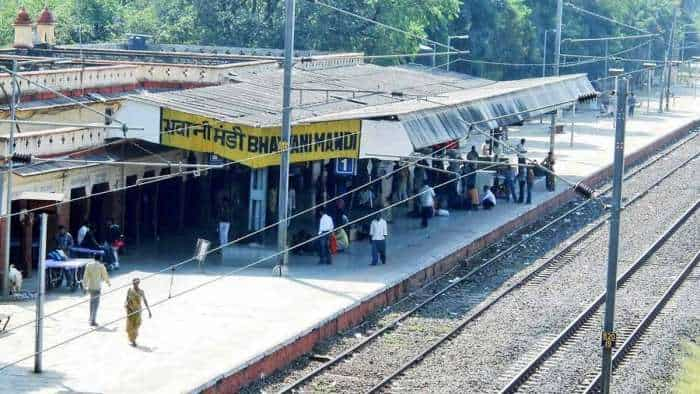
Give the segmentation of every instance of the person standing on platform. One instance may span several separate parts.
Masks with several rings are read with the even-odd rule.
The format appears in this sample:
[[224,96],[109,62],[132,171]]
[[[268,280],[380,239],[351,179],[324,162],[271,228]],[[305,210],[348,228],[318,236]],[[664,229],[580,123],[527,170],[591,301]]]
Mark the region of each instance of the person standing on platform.
[[518,160],[518,164],[525,164],[527,157],[526,159],[527,150],[525,146],[526,142],[526,138],[522,138],[516,148],[516,151]]
[[89,307],[90,313],[89,321],[91,326],[97,326],[96,318],[100,300],[102,282],[106,282],[111,288],[111,285],[107,271],[104,265],[95,259],[86,264],[82,281],[83,287],[90,297]]
[[[527,168],[527,174],[526,178],[527,190],[527,197],[526,204],[531,204],[532,200],[532,189],[534,182],[535,177],[534,172],[534,170],[532,166],[528,167]],[[536,161],[535,164],[536,166]]]
[[517,175],[514,167],[509,165],[505,171],[505,182],[507,190],[506,195],[508,201],[512,200],[514,203],[517,202],[517,198],[515,188],[515,179]]
[[428,227],[428,220],[433,216],[434,212],[435,198],[436,194],[432,187],[425,183],[419,192],[419,197],[421,208],[421,227],[425,228]]
[[555,183],[554,166],[555,162],[552,151],[550,151],[545,159],[542,163],[542,167],[546,168],[546,189],[549,191],[555,191]]
[[230,200],[225,196],[219,206],[217,214],[219,223],[218,224],[219,245],[223,247],[229,243],[229,237],[231,214]]
[[139,278],[134,278],[132,282],[133,287],[128,289],[125,303],[125,307],[127,316],[126,325],[126,329],[129,341],[132,346],[137,346],[136,341],[141,323],[142,301],[148,312],[149,318],[152,318],[152,314],[143,290],[139,288],[140,280]]
[[334,229],[333,219],[327,214],[324,207],[320,207],[320,218],[318,234],[319,258],[319,264],[323,264],[330,265],[332,262],[329,246],[330,236]]
[[634,113],[636,105],[636,98],[634,93],[631,93],[629,96],[628,101],[629,111],[629,116],[630,118],[634,116]]
[[85,237],[89,231],[89,224],[85,221],[82,226],[79,229],[77,235],[77,246],[81,246]]
[[107,245],[106,249],[111,251],[113,255],[114,263],[114,268],[119,270],[119,257],[118,253],[119,247],[119,243],[122,239],[122,235],[120,227],[115,223],[113,218],[109,218],[107,221],[107,232],[106,241]]
[[386,264],[386,238],[388,235],[388,226],[381,213],[377,213],[370,226],[370,234],[372,249],[372,261],[370,265],[376,266],[380,259],[382,264]]
[[64,252],[68,257],[70,254],[70,248],[74,246],[74,242],[73,238],[63,225],[59,225],[58,229],[58,233],[55,238],[56,243],[56,247]]

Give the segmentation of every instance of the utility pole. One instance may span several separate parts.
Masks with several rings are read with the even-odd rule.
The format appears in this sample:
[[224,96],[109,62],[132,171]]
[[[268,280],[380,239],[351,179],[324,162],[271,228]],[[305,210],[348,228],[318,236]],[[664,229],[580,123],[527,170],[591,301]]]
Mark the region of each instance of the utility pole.
[[609,83],[608,76],[609,78],[609,41],[605,39],[604,44],[604,57],[605,79],[605,85],[606,87]]
[[601,343],[603,347],[601,391],[605,394],[609,394],[612,364],[612,351],[616,341],[616,334],[614,330],[614,320],[619,240],[622,182],[624,167],[624,148],[626,113],[625,108],[627,101],[627,78],[617,78],[615,89],[617,93],[616,129],[614,153],[613,184],[612,210],[610,220],[607,280],[607,286],[605,302],[605,315]]
[[[674,55],[673,52],[673,48],[675,39],[677,18],[677,8],[674,8],[673,19],[671,31],[670,41],[669,48],[669,61],[672,61]],[[671,77],[672,73],[672,64],[669,64],[667,68],[666,89],[666,111],[670,110]]]
[[[658,112],[663,113],[664,94],[670,74],[670,70],[669,59],[671,55],[672,51],[673,39],[677,15],[677,10],[678,9],[674,8],[673,13],[673,18],[672,27],[669,38],[669,42],[666,50],[664,62],[664,68],[662,71],[662,78],[660,87],[659,102],[659,107]],[[668,109],[668,102],[667,104],[667,111]],[[666,91],[668,92],[670,96],[670,92]]]
[[563,12],[563,0],[557,0],[557,12],[556,21],[557,19],[555,50],[555,75],[558,76],[560,75],[560,66],[561,48],[562,34]]
[[283,110],[281,140],[279,145],[281,152],[278,209],[278,251],[281,253],[279,261],[279,275],[282,276],[284,269],[288,263],[287,241],[288,225],[287,219],[288,211],[289,172],[290,164],[290,150],[289,144],[291,137],[291,94],[295,22],[295,0],[285,0],[286,14],[285,26],[284,51],[283,97]]
[[40,234],[39,260],[37,280],[38,280],[37,286],[36,315],[36,320],[34,368],[34,373],[42,373],[43,338],[45,285],[45,264],[47,237],[47,220],[48,216],[45,212],[39,215],[41,219]]
[[542,77],[546,77],[546,67],[547,49],[548,41],[547,37],[550,30],[551,29],[545,29],[544,34],[543,52],[542,73]]
[[6,175],[5,206],[4,229],[5,233],[4,242],[2,295],[9,296],[9,275],[11,240],[11,224],[12,184],[13,162],[11,158],[14,154],[14,135],[17,125],[16,120],[16,106],[18,89],[17,82],[17,77],[18,65],[17,60],[13,60],[12,71],[12,91],[10,101],[10,111],[11,121],[7,152],[7,165],[8,169]]

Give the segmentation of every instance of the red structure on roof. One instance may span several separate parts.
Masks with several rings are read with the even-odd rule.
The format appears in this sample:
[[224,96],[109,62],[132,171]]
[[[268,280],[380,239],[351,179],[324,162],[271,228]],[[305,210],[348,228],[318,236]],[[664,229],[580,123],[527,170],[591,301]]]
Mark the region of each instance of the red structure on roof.
[[31,25],[32,21],[30,16],[26,10],[25,7],[21,7],[19,11],[15,20],[14,25]]
[[46,6],[41,13],[37,21],[37,24],[42,25],[51,25],[55,24],[55,18],[53,14],[48,8],[47,6]]

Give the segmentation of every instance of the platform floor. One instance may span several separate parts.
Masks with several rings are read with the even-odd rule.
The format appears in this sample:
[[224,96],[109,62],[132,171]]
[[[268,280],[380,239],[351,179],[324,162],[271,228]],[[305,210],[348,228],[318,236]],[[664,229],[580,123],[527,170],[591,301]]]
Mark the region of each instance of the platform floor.
[[[369,246],[365,241],[352,244],[349,252],[335,257],[333,266],[318,266],[314,257],[292,257],[288,277],[271,277],[270,268],[250,269],[232,276],[220,276],[234,267],[207,264],[203,271],[191,266],[179,271],[173,281],[172,294],[186,293],[168,300],[171,276],[162,273],[141,283],[153,307],[153,319],[144,318],[138,348],[128,346],[123,321],[103,327],[94,332],[44,353],[44,374],[32,374],[32,358],[0,371],[0,393],[96,392],[105,393],[169,393],[191,391],[253,360],[390,286],[399,282],[564,190],[565,186],[559,181],[557,192],[545,192],[541,182],[535,189],[533,205],[501,203],[492,211],[455,212],[449,217],[433,218],[427,231],[420,228],[418,220],[398,217],[390,227],[387,266],[369,267]],[[569,134],[557,136],[557,172],[575,180],[586,176],[611,163],[613,134],[610,120],[597,120],[591,111],[577,114],[573,147],[569,147]],[[629,123],[626,144],[627,153],[644,147],[656,139],[700,117],[693,97],[679,98],[673,113],[661,115],[640,113]],[[87,304],[47,319],[45,326],[45,348],[50,347],[89,331]],[[184,257],[173,254],[131,256],[113,279],[112,288],[127,285],[133,276],[144,276]],[[0,337],[0,367],[33,353],[34,328],[29,326]],[[544,157],[548,143],[547,124],[533,123],[511,132],[511,139],[528,138],[531,158]],[[124,288],[102,298],[98,321],[104,323],[123,316]],[[0,304],[0,313],[13,314],[11,327],[34,318],[34,303]],[[83,295],[57,291],[49,294],[46,306],[47,313],[85,299]]]

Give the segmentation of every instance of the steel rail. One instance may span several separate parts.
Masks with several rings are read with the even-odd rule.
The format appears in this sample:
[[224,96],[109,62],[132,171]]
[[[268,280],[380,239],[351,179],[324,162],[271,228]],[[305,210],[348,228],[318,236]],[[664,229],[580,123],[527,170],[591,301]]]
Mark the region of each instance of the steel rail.
[[[529,237],[517,242],[480,265],[469,271],[466,275],[442,289],[361,341],[337,355],[331,359],[280,390],[279,393],[289,393],[305,384],[325,371],[363,348],[375,339],[395,328],[402,321],[413,315],[440,296],[456,286],[470,279],[479,272],[495,263],[499,259],[530,240],[536,235],[596,200],[588,199],[548,223],[533,233]],[[604,217],[591,229],[580,235],[574,240],[566,244],[565,248],[524,279],[509,289],[508,292],[521,285],[555,261],[556,258],[563,255],[585,238],[606,221],[608,217]],[[699,136],[695,134],[673,145],[657,156],[637,167],[631,172],[625,175],[625,179],[630,179]],[[623,209],[645,195],[649,191],[699,155],[699,153],[686,160],[663,176],[647,189],[641,192],[625,203]],[[416,362],[412,360],[409,364],[403,366],[370,392],[383,386],[394,377]],[[505,295],[505,293],[478,312],[479,315]],[[601,195],[609,192],[613,187],[608,186],[601,191]],[[462,327],[478,316],[473,316],[462,325]],[[424,355],[413,359],[419,361]],[[470,259],[475,256],[469,256]]]
[[[613,368],[616,368],[622,362],[629,352],[645,333],[649,327],[658,316],[666,305],[673,297],[679,288],[683,285],[690,274],[697,265],[700,260],[700,251],[698,251],[692,260],[687,264],[683,270],[647,314],[630,334],[613,357]],[[595,392],[599,389],[601,374],[599,373],[587,387],[584,393],[591,393]]]
[[[547,346],[500,391],[502,393],[513,393],[526,382],[547,359],[548,359],[591,318],[596,314],[599,309],[605,302],[606,296],[605,290],[555,338]],[[696,202],[677,219],[652,245],[647,248],[617,280],[616,284],[617,288],[626,283],[638,269],[642,267],[668,240],[695,212],[700,205],[700,200],[696,200]]]

